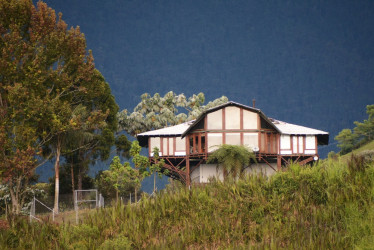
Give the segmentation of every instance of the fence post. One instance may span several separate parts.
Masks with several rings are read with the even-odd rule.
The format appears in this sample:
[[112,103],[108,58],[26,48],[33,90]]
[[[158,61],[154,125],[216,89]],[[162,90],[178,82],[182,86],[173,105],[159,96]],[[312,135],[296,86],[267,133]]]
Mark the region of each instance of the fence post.
[[77,195],[77,193],[78,195],[77,190],[75,190],[74,204],[76,213],[76,224],[78,224],[78,206],[77,199],[78,201]]

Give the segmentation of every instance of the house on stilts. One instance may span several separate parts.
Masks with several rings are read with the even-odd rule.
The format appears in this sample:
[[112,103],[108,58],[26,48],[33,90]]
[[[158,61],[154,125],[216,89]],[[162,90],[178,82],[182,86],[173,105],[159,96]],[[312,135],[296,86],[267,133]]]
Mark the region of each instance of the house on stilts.
[[329,140],[329,133],[323,131],[280,121],[268,117],[259,109],[234,102],[228,102],[222,105],[206,110],[195,120],[178,125],[150,131],[138,134],[137,139],[142,147],[147,147],[150,160],[154,161],[152,151],[155,147],[159,148],[160,158],[165,160],[164,168],[169,170],[169,177],[183,181],[187,185],[194,183],[206,183],[212,177],[224,178],[222,167],[212,164],[207,164],[207,157],[222,144],[239,145],[245,145],[252,149],[256,156],[257,162],[249,166],[246,171],[260,172],[269,176],[291,162],[297,162],[303,165],[319,159],[318,150],[318,145],[327,145]]

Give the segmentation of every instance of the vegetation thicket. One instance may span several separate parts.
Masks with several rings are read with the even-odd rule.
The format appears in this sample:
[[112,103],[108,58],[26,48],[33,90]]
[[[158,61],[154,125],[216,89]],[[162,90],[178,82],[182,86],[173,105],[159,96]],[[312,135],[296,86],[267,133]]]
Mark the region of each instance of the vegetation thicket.
[[311,166],[303,167],[292,165],[286,170],[268,178],[260,175],[250,175],[235,181],[227,178],[225,182],[215,181],[208,185],[188,189],[182,185],[177,189],[167,189],[154,199],[143,198],[137,205],[120,205],[95,211],[90,214],[77,225],[67,224],[58,225],[51,223],[29,223],[25,220],[20,219],[11,224],[9,229],[0,229],[0,248],[29,248],[48,249],[52,248],[71,249],[80,248],[84,249],[145,248],[192,248],[196,249],[211,248],[307,248],[311,249],[332,248],[338,249],[355,248],[371,248],[374,244],[374,164],[372,159],[353,155],[348,162],[330,159]]

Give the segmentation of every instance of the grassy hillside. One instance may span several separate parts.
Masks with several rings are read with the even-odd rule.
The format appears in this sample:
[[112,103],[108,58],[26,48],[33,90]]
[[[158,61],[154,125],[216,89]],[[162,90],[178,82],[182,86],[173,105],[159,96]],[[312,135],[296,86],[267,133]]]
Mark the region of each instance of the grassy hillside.
[[137,248],[177,249],[184,248],[196,249],[213,248],[293,248],[333,248],[337,249],[348,248],[371,248],[374,244],[374,164],[365,162],[358,158],[353,158],[347,163],[330,160],[322,162],[312,167],[291,166],[288,171],[278,173],[269,179],[259,176],[252,176],[236,182],[229,181],[224,183],[217,182],[201,187],[195,187],[190,190],[182,187],[178,189],[159,194],[156,199],[145,199],[136,206],[120,206],[103,209],[90,214],[78,225],[69,224],[37,223],[30,224],[24,220],[18,220],[8,229],[0,229],[0,248],[45,249],[116,249]]
[[349,159],[350,159],[352,154],[356,154],[354,155],[360,154],[365,151],[369,150],[373,150],[374,152],[374,141],[372,141],[364,145],[357,149],[356,149],[351,152],[340,157],[341,160],[345,160],[345,161]]

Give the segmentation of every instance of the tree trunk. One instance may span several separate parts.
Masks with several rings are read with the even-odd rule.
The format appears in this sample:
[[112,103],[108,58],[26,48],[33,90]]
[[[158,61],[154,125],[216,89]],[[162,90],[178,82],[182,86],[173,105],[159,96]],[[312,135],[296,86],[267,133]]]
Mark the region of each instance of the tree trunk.
[[61,151],[61,145],[60,138],[58,135],[57,142],[55,156],[56,157],[55,164],[54,169],[55,167],[55,192],[54,207],[54,211],[57,215],[59,212],[59,173],[59,166]]
[[9,186],[9,191],[11,196],[12,206],[12,214],[19,214],[20,208],[19,210],[19,205],[18,200],[15,193],[13,189],[13,185],[10,181]]

